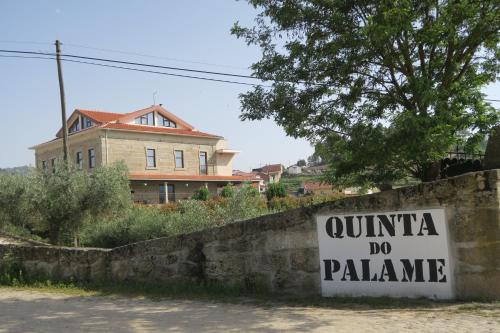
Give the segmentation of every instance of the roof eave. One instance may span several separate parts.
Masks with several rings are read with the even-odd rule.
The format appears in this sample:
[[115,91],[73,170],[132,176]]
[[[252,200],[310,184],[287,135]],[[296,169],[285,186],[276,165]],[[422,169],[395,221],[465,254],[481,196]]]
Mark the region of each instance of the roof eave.
[[213,135],[206,135],[186,134],[177,133],[163,132],[156,132],[144,130],[126,129],[122,128],[102,127],[100,128],[104,129],[118,131],[135,132],[151,134],[161,134],[177,136],[202,137],[201,138],[222,139],[225,137]]

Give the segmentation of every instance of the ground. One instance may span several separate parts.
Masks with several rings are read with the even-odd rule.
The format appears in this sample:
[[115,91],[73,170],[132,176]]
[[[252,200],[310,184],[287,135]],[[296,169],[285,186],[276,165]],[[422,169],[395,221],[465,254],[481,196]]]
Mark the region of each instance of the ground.
[[241,300],[237,302],[212,301],[191,299],[168,299],[154,300],[142,297],[104,296],[73,294],[65,292],[47,292],[43,290],[8,288],[0,288],[0,332],[52,332],[210,332],[393,332],[500,332],[500,308],[497,303],[448,303],[411,307],[373,306],[345,306],[331,307],[301,306],[283,303],[271,304],[262,304]]

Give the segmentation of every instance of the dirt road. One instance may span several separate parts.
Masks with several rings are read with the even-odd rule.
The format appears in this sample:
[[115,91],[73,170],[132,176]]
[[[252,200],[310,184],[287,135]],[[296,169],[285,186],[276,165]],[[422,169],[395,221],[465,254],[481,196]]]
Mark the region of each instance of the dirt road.
[[458,309],[456,305],[448,305],[433,309],[398,310],[390,309],[338,309],[282,306],[266,307],[251,305],[182,300],[177,301],[171,300],[155,301],[133,298],[101,296],[86,296],[82,297],[59,294],[3,289],[0,293],[0,332],[48,332],[52,333],[65,332],[236,332],[411,332],[500,332],[500,321],[498,308],[464,311]]

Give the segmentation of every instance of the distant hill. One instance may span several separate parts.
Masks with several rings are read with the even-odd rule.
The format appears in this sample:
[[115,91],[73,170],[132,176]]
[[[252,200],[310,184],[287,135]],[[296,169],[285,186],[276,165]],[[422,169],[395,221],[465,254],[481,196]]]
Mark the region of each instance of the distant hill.
[[17,174],[26,175],[35,168],[31,167],[33,166],[29,166],[25,165],[25,166],[14,167],[10,168],[0,168],[0,173],[4,173]]

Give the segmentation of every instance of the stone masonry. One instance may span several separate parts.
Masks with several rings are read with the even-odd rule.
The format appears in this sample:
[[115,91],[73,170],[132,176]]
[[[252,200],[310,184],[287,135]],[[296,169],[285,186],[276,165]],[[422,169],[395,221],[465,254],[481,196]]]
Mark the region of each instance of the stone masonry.
[[0,258],[7,255],[20,261],[30,275],[44,273],[54,279],[89,281],[125,282],[130,281],[156,284],[167,284],[176,281],[191,281],[195,283],[206,281],[217,281],[229,285],[244,286],[248,288],[264,288],[272,292],[305,295],[320,295],[319,258],[315,214],[404,210],[424,208],[446,208],[449,238],[454,263],[455,293],[458,299],[488,298],[500,299],[500,169],[467,174],[439,181],[363,196],[349,198],[261,217],[189,234],[146,241],[112,249],[88,249],[0,244]]

